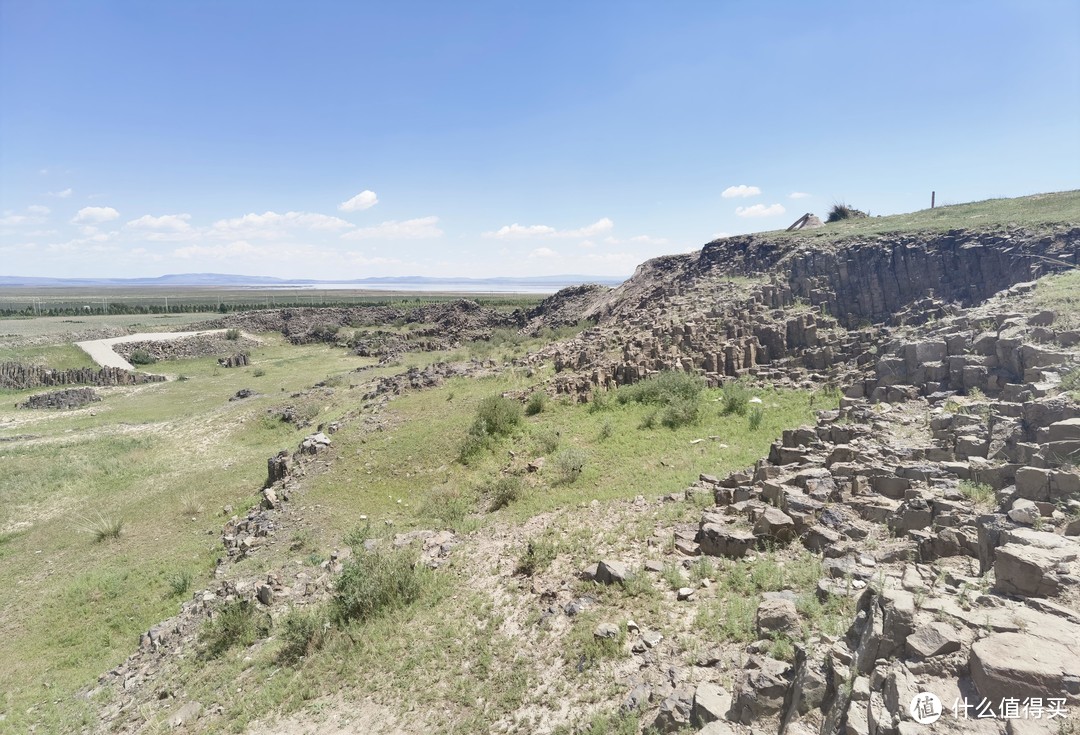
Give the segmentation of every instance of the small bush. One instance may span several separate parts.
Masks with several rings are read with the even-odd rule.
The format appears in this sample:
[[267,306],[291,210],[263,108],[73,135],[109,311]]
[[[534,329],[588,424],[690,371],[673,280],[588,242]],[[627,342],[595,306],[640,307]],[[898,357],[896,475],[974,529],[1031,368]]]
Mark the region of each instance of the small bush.
[[231,341],[238,341],[241,335],[239,329],[234,328],[226,329],[225,335],[225,339]]
[[585,452],[571,446],[556,453],[552,459],[555,476],[555,482],[559,484],[571,484],[577,480],[583,470],[586,459]]
[[728,415],[732,414],[743,415],[747,413],[751,396],[751,392],[744,382],[737,380],[728,383],[723,387],[721,404],[723,413]]
[[200,635],[200,641],[203,647],[202,656],[206,658],[218,658],[233,647],[248,647],[258,639],[268,634],[271,626],[269,615],[258,609],[257,604],[246,600],[237,600],[225,604],[204,626]]
[[663,408],[660,413],[660,421],[663,426],[672,429],[696,424],[701,420],[703,409],[700,399],[679,398]]
[[179,374],[177,378],[178,382],[184,382],[190,380],[189,376],[188,376],[184,374]]
[[261,368],[255,368],[252,373],[254,377],[262,377],[266,375],[266,371]]
[[699,377],[685,373],[672,371],[665,371],[637,383],[619,388],[616,392],[616,399],[621,405],[632,402],[644,404],[670,404],[679,400],[694,401],[700,397],[705,385]]
[[525,550],[519,558],[514,572],[528,576],[532,576],[537,573],[546,570],[558,555],[558,547],[555,541],[549,538],[537,538],[528,543]]
[[172,597],[180,597],[186,594],[190,588],[193,577],[190,571],[186,570],[182,570],[169,578],[169,584]]
[[763,409],[759,406],[756,405],[750,409],[748,416],[748,426],[750,431],[755,431],[759,429],[762,423],[764,416]]
[[611,392],[604,390],[597,390],[592,394],[592,399],[588,404],[587,409],[589,413],[595,413],[608,410],[612,407],[613,400]]
[[129,360],[133,365],[149,365],[157,362],[157,358],[152,355],[145,349],[140,348],[132,351]]
[[598,440],[601,442],[605,441],[613,436],[614,432],[614,424],[609,420],[605,420],[601,426],[598,435]]
[[544,411],[548,401],[548,396],[544,393],[538,392],[531,394],[525,406],[524,412],[526,416],[531,416],[536,415]]
[[309,334],[313,340],[328,342],[336,340],[337,335],[340,329],[340,325],[336,325],[327,323],[320,323],[313,327]]
[[443,525],[457,527],[475,508],[477,499],[474,494],[468,493],[453,485],[444,485],[430,489],[420,507],[420,514],[438,519]]
[[838,203],[833,205],[828,214],[826,220],[827,223],[831,223],[850,219],[865,218],[869,216],[867,213],[849,206],[843,203]]
[[181,515],[187,517],[193,517],[199,515],[203,510],[203,506],[199,503],[196,495],[194,491],[189,491],[183,498],[181,509]]
[[328,638],[331,628],[331,623],[324,609],[318,608],[311,610],[292,609],[283,620],[281,637],[283,644],[278,654],[279,661],[292,665],[322,648]]
[[984,483],[981,483],[970,480],[961,480],[958,488],[960,492],[977,506],[988,508],[996,506],[997,502],[996,495],[992,487]]
[[459,459],[464,462],[485,449],[493,447],[495,439],[511,434],[522,422],[522,408],[516,401],[500,396],[491,396],[480,401],[475,419],[459,452]]
[[489,498],[489,510],[494,511],[506,507],[521,497],[523,486],[521,479],[513,475],[501,477],[494,481],[487,484],[481,488],[481,492]]
[[561,436],[558,431],[550,429],[536,431],[534,435],[536,450],[543,455],[549,455],[556,451],[561,441]]
[[336,617],[343,622],[350,621],[363,621],[409,605],[420,599],[432,578],[432,572],[425,567],[413,564],[413,551],[406,549],[361,551],[346,561],[342,572],[336,581],[333,601]]

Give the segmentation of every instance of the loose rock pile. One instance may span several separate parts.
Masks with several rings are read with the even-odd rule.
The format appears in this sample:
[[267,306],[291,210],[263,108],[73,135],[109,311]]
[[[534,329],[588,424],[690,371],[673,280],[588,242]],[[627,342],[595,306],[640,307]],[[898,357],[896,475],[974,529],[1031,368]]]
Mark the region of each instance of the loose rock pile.
[[100,401],[101,397],[91,388],[75,388],[30,396],[24,403],[19,404],[20,408],[39,409],[71,409],[80,408],[90,403]]

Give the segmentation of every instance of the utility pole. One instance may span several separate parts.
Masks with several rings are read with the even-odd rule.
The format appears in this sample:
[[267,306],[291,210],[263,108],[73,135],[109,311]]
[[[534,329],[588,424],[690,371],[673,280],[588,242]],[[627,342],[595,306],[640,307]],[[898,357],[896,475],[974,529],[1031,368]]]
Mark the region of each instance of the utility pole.
[[932,191],[931,204],[931,208],[935,208],[936,192],[937,191]]

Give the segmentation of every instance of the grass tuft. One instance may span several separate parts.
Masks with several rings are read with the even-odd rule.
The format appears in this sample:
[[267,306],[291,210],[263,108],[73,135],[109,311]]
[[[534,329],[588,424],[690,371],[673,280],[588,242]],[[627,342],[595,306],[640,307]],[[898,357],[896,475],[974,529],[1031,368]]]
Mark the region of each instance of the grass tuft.
[[265,636],[270,632],[271,624],[269,615],[259,609],[256,603],[246,600],[236,600],[227,603],[205,624],[200,634],[200,642],[202,646],[201,657],[208,659],[218,658],[234,647],[248,647],[260,638]]
[[80,530],[91,535],[96,544],[110,540],[118,540],[122,534],[125,524],[123,519],[106,516],[99,512],[95,518],[84,518]]
[[376,549],[371,551],[358,550],[345,564],[342,572],[335,584],[333,599],[335,617],[342,622],[368,620],[407,606],[417,601],[433,583],[433,572],[425,567],[414,564],[413,552],[406,548],[391,550]]

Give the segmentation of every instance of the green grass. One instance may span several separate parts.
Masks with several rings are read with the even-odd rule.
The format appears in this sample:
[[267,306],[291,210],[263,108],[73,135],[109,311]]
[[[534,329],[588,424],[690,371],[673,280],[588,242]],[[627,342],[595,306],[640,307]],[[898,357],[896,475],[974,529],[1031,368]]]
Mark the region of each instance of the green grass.
[[996,494],[990,485],[970,480],[961,480],[958,488],[961,493],[978,507],[982,509],[993,509],[997,504]]
[[1054,224],[1075,224],[1080,222],[1080,191],[1068,191],[1013,198],[988,200],[977,202],[944,206],[896,215],[843,220],[817,229],[792,232],[778,231],[767,233],[774,238],[794,238],[813,241],[815,245],[850,237],[889,233],[938,232],[947,230],[1009,226],[1028,226]]
[[1034,302],[1037,308],[1057,312],[1053,325],[1057,330],[1080,329],[1080,269],[1047,276],[1038,280],[1034,293]]
[[[48,367],[59,370],[77,369],[90,367],[94,368],[98,367],[83,350],[72,344],[64,345],[31,346],[21,347],[0,346],[0,363],[7,362],[16,362],[21,364]],[[0,332],[6,327],[6,323],[0,326]],[[45,390],[39,387],[38,391]]]

